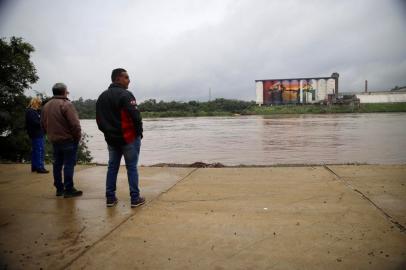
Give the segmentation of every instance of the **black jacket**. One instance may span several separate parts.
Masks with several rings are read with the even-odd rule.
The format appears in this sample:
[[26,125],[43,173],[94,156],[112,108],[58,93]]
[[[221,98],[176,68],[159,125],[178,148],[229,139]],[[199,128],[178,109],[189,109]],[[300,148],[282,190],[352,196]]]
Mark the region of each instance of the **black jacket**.
[[136,137],[140,136],[142,138],[143,129],[142,118],[137,106],[135,98],[131,92],[123,88],[120,85],[112,83],[99,97],[96,103],[96,119],[98,127],[104,134],[106,142],[110,145],[122,145],[130,143],[134,141]]
[[26,110],[25,117],[25,123],[26,129],[28,134],[31,139],[38,138],[44,136],[44,133],[40,123],[40,117],[41,113],[40,110],[35,110],[31,108],[27,108]]

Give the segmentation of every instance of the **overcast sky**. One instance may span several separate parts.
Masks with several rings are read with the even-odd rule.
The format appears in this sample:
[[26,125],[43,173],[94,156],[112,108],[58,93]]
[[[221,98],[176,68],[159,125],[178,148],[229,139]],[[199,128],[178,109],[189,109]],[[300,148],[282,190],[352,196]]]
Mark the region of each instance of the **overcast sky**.
[[73,98],[95,98],[109,85],[111,70],[120,66],[128,70],[132,81],[129,88],[140,101],[152,98],[159,100],[207,100],[210,87],[214,98],[219,97],[255,100],[255,79],[328,76],[333,72],[340,73],[340,91],[361,91],[367,78],[371,90],[382,90],[406,84],[406,7],[403,0],[306,0],[286,0],[282,1],[260,0],[182,0],[86,1],[26,0],[0,1],[0,37],[20,36],[36,48],[32,58],[41,79],[32,88],[51,95],[51,86],[56,82],[66,82]]

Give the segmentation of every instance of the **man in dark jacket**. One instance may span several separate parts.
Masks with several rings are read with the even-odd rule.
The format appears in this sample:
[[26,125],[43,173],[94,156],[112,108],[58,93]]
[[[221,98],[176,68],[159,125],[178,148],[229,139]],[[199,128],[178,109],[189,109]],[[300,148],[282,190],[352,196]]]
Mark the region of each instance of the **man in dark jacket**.
[[[54,185],[57,189],[56,194],[58,196],[63,196],[66,198],[80,196],[82,195],[82,191],[76,189],[73,182],[74,168],[76,164],[77,152],[79,142],[81,138],[81,128],[77,111],[74,106],[67,97],[69,93],[65,84],[61,83],[58,83],[53,86],[53,96],[51,100],[47,102],[43,108],[41,116],[41,122],[42,126],[53,146],[53,154],[54,160],[53,167]],[[62,167],[64,174],[64,181],[62,181]]]
[[109,157],[108,169],[106,179],[106,203],[107,207],[113,207],[118,201],[115,193],[117,176],[122,156],[124,156],[126,165],[130,192],[131,200],[131,207],[136,207],[145,203],[145,199],[140,196],[140,191],[138,186],[139,178],[137,167],[139,156],[143,129],[141,115],[137,107],[136,100],[132,93],[127,90],[130,82],[129,77],[126,70],[119,68],[113,70],[111,76],[112,84],[99,97],[96,104],[96,119],[98,127],[104,134],[106,141],[108,145]]

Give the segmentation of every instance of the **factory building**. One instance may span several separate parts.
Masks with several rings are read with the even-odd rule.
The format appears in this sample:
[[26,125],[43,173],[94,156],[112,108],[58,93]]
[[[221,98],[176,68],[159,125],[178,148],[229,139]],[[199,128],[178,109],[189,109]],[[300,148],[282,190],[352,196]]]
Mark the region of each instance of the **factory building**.
[[338,83],[339,73],[334,73],[329,77],[299,78],[276,79],[256,80],[256,102],[258,105],[289,104],[307,104],[323,102],[338,96]]

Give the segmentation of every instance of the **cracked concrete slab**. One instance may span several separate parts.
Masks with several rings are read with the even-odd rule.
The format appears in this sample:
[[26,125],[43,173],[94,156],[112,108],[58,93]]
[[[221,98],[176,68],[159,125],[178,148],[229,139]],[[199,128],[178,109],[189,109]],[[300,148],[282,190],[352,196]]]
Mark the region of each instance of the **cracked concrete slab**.
[[398,165],[370,165],[348,166],[335,166],[328,166],[345,181],[353,187],[361,192],[393,219],[404,227],[406,227],[406,166]]
[[[107,168],[103,166],[77,166],[75,177],[76,186],[84,191],[84,196],[77,198],[65,199],[56,197],[53,185],[52,174],[43,175],[30,172],[30,166],[24,165],[12,164],[8,165],[0,165],[0,265],[1,269],[60,269],[104,237],[136,213],[130,206],[128,185],[125,167],[120,168],[117,186],[117,193],[120,203],[113,209],[107,209],[105,205],[105,176]],[[140,167],[140,180],[141,192],[146,196],[147,202],[153,200],[162,192],[168,189],[193,170],[189,168],[154,168]]]
[[[108,236],[77,258],[68,268],[73,269],[334,269],[404,269],[406,265],[406,235],[390,223],[376,207],[324,168],[325,167],[296,167],[199,169],[181,181],[168,192],[160,196],[150,204],[138,210],[136,215],[124,223]],[[398,173],[402,174],[405,166],[400,166]]]

